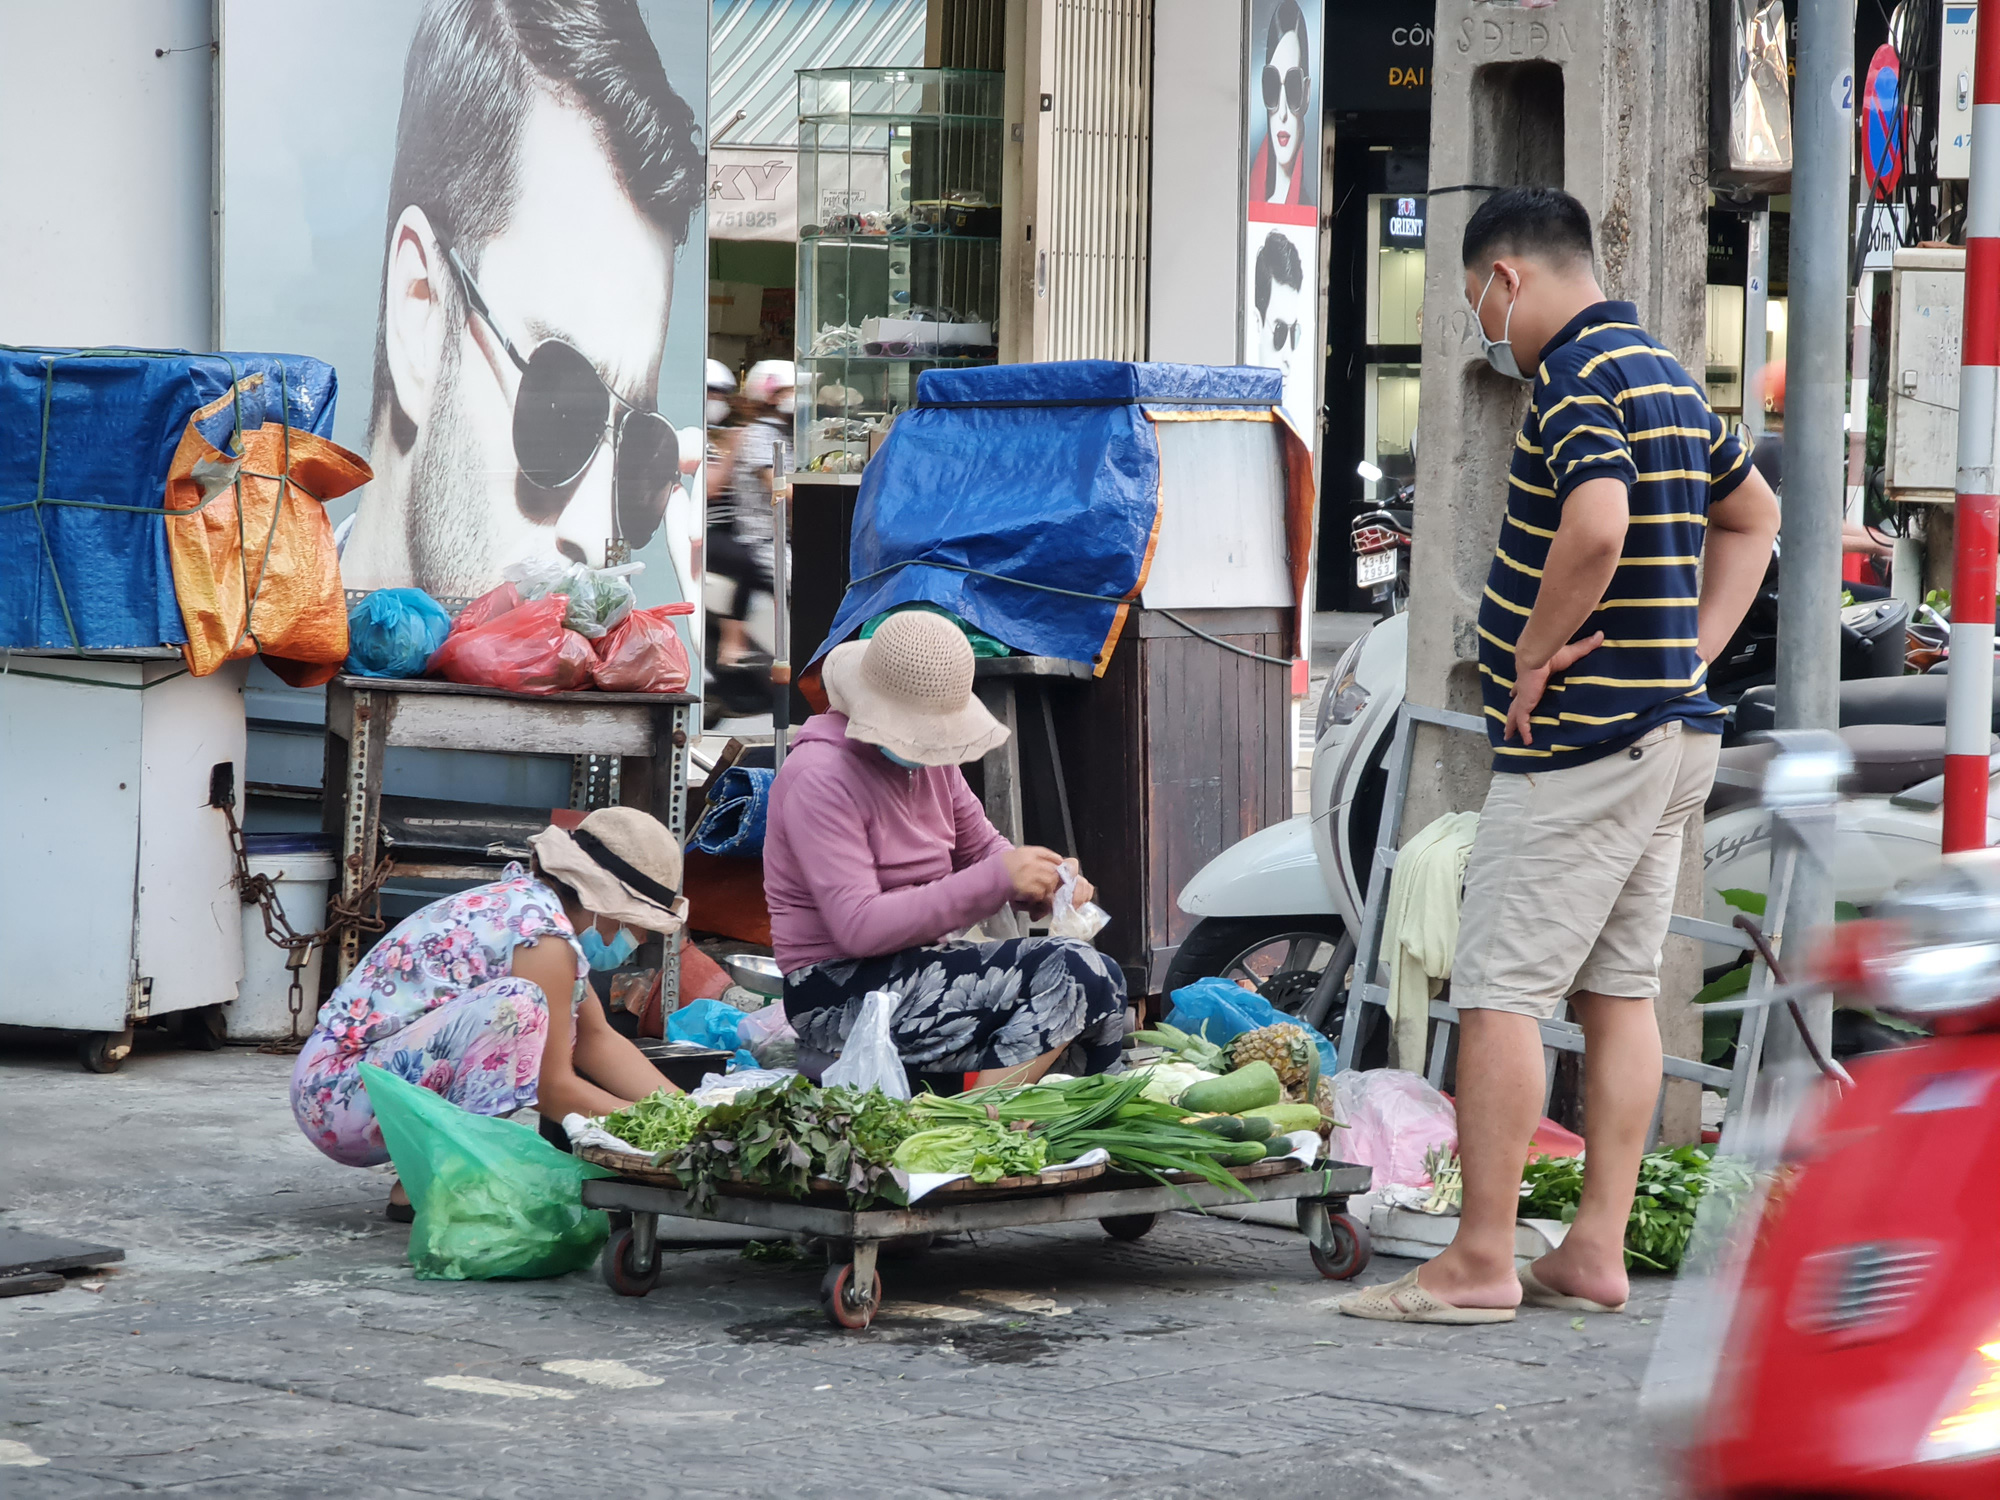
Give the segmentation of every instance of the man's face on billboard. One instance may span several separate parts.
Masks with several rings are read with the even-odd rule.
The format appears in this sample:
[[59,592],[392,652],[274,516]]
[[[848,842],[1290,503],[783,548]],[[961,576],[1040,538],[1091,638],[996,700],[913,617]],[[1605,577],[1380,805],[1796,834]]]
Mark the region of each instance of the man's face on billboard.
[[1303,322],[1304,302],[1302,290],[1273,280],[1265,313],[1260,321],[1257,357],[1255,363],[1282,371],[1288,392],[1291,387],[1294,371],[1300,364],[1305,333]]
[[[587,114],[547,97],[534,106],[523,132],[516,199],[502,233],[476,252],[476,277],[494,321],[524,356],[547,339],[561,339],[582,353],[616,395],[642,411],[654,411],[671,291],[673,244],[629,200]],[[437,595],[472,596],[494,585],[508,564],[559,555],[601,566],[614,526],[614,452],[609,433],[576,482],[556,491],[537,488],[522,475],[513,444],[513,415],[521,377],[492,326],[465,307],[463,293],[454,287],[455,320],[447,320],[437,343],[438,363],[413,451],[405,520],[413,581]],[[451,277],[440,256],[429,275],[438,282]]]

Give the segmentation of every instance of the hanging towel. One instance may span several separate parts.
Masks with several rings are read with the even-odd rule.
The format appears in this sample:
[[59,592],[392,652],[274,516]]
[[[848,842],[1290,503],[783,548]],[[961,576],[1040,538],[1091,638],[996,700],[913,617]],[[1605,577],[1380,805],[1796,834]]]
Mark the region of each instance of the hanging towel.
[[1422,1074],[1430,1003],[1451,973],[1458,933],[1462,880],[1478,824],[1477,812],[1447,813],[1427,825],[1401,848],[1392,872],[1382,939],[1382,961],[1388,965],[1388,1006],[1393,1028],[1391,1066]]

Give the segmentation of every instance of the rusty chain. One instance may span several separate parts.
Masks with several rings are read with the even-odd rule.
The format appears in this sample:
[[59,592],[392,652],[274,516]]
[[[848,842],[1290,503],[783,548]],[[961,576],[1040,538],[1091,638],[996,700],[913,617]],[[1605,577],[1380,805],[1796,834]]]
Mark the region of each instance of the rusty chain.
[[235,867],[234,882],[244,905],[258,907],[267,940],[285,951],[289,983],[290,1034],[286,1041],[266,1043],[260,1050],[276,1053],[297,1053],[305,1043],[301,1031],[305,1003],[302,979],[314,947],[328,947],[346,929],[367,933],[383,931],[385,924],[378,912],[378,895],[393,871],[392,859],[381,857],[351,896],[329,894],[326,925],[319,931],[299,934],[288,921],[271,876],[250,873],[243,835],[232,806],[223,805]]

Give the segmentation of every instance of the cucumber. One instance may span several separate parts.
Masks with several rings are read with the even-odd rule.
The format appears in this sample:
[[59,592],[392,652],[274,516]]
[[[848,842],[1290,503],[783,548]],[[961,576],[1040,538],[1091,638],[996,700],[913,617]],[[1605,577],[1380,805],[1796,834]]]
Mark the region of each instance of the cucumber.
[[1225,1142],[1215,1153],[1216,1160],[1226,1166],[1243,1166],[1263,1159],[1265,1152],[1265,1143],[1260,1141]]
[[1266,1134],[1278,1134],[1301,1130],[1317,1130],[1322,1122],[1322,1117],[1316,1105],[1308,1104],[1277,1103],[1244,1112],[1246,1118],[1269,1122],[1270,1129]]
[[1289,1155],[1293,1148],[1288,1139],[1281,1135],[1272,1138],[1263,1143],[1265,1148],[1264,1155],[1266,1159],[1281,1157]]
[[1242,1114],[1266,1105],[1277,1104],[1283,1097],[1283,1088],[1277,1074],[1270,1064],[1260,1060],[1246,1065],[1216,1079],[1202,1081],[1191,1086],[1176,1101],[1180,1107],[1190,1112],[1214,1112],[1230,1114]]
[[1195,1128],[1211,1132],[1227,1141],[1236,1142],[1245,1140],[1247,1132],[1246,1121],[1235,1116],[1217,1114],[1189,1120],[1185,1123]]
[[1272,1123],[1259,1113],[1232,1117],[1243,1127],[1239,1139],[1253,1141],[1261,1141],[1270,1137],[1273,1132]]

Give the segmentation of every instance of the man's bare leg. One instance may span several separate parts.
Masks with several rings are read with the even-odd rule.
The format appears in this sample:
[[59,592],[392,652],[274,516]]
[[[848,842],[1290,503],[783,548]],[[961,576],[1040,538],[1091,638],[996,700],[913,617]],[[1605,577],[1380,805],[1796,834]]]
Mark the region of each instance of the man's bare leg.
[[1514,1247],[1521,1178],[1530,1142],[1540,1118],[1545,1070],[1538,1024],[1531,1016],[1473,1008],[1459,1013],[1457,1121],[1464,1194],[1460,1222],[1451,1246],[1419,1270],[1419,1284],[1436,1297],[1459,1307],[1512,1307],[1520,1302],[1521,1288],[1515,1272]]
[[1622,1251],[1639,1169],[1661,1082],[1662,1045],[1652,1002],[1585,992],[1571,997],[1571,1005],[1585,1033],[1585,1119],[1587,1151],[1584,1187],[1577,1215],[1560,1247],[1534,1265],[1536,1278],[1554,1291],[1614,1306],[1626,1301],[1629,1284]]

